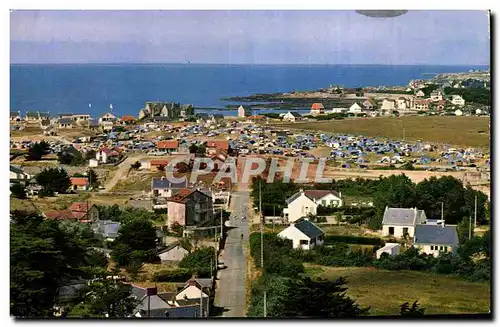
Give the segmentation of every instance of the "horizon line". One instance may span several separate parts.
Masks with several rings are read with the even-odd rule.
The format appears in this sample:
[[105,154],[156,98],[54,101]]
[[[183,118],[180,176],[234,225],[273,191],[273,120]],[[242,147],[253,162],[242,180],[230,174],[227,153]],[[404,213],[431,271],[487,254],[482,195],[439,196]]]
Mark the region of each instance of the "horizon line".
[[185,66],[192,65],[202,65],[225,66],[480,66],[491,67],[491,64],[449,64],[427,63],[406,64],[362,63],[339,63],[335,64],[321,63],[209,63],[195,62],[191,63],[181,62],[153,62],[149,63],[133,62],[121,62],[113,63],[101,62],[83,63],[79,62],[69,63],[45,63],[28,62],[24,63],[10,63],[9,66],[22,65],[75,65],[181,65]]

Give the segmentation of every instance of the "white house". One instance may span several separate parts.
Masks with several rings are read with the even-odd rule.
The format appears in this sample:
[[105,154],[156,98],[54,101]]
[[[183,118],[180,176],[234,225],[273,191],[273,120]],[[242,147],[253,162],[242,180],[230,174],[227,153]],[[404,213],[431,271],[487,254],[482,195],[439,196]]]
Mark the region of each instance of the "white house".
[[352,104],[349,109],[349,113],[361,113],[362,111],[362,107],[356,102]]
[[173,183],[168,179],[164,177],[153,177],[151,184],[151,188],[152,190],[153,196],[158,197],[162,197],[167,198],[172,196],[175,191],[188,187],[188,180],[186,179],[180,183]]
[[116,116],[109,112],[107,113],[106,113],[99,118],[99,123],[100,125],[104,125],[104,123],[113,123],[117,121],[118,119]]
[[425,211],[414,208],[392,208],[386,207],[385,210],[382,223],[383,226],[382,233],[383,236],[393,236],[397,238],[403,238],[407,233],[409,237],[414,237],[415,227],[418,224],[425,223],[426,219]]
[[413,241],[413,245],[423,253],[437,257],[440,252],[455,252],[458,246],[457,225],[447,225],[443,222],[438,225],[420,224],[415,226],[415,233]]
[[311,105],[310,114],[313,115],[324,114],[325,109],[323,104],[321,103],[314,103]]
[[481,115],[483,113],[481,109],[476,109],[475,114],[477,115]]
[[293,122],[297,120],[301,120],[302,116],[299,113],[295,112],[290,112],[290,111],[283,115],[283,121],[289,121]]
[[331,113],[338,113],[343,114],[347,112],[349,110],[346,108],[332,108],[330,112]]
[[397,100],[397,106],[398,110],[405,110],[410,108],[409,103],[407,99],[403,97],[399,97]]
[[384,99],[382,103],[381,109],[384,110],[394,110],[396,109],[395,102],[394,100],[390,99]]
[[21,168],[11,165],[10,166],[10,181],[26,181],[31,179],[31,175],[28,174],[24,172]]
[[379,259],[383,253],[387,253],[390,256],[394,256],[400,254],[401,245],[398,243],[386,243],[384,247],[381,248],[376,251],[376,258]]
[[181,261],[188,253],[189,255],[189,251],[183,247],[180,243],[176,242],[176,243],[171,244],[166,248],[158,253],[158,255],[160,258],[162,263],[167,262],[176,262]]
[[462,116],[463,115],[463,111],[459,110],[461,109],[456,109],[458,110],[455,110],[454,114],[457,116]]
[[317,245],[322,245],[324,241],[324,232],[314,224],[306,219],[304,219],[297,222],[293,223],[288,227],[279,233],[278,236],[282,238],[292,240],[294,250],[295,249],[300,248],[300,249],[307,250],[313,249]]
[[198,283],[196,279],[190,279],[184,287],[175,297],[175,301],[192,300],[198,300],[203,299],[203,316],[209,316],[209,296],[203,290],[204,286]]
[[435,102],[443,100],[443,96],[441,92],[442,91],[434,91],[430,94],[430,98],[432,102]]
[[459,95],[453,95],[452,98],[451,102],[453,105],[464,106],[465,104],[465,100]]
[[424,97],[425,95],[425,93],[421,90],[419,90],[414,94],[418,97]]
[[341,207],[343,203],[340,192],[325,190],[304,190],[302,189],[286,200],[287,206],[283,211],[285,218],[290,222],[294,222],[300,218],[309,215],[309,214],[316,215],[318,205],[327,206]]

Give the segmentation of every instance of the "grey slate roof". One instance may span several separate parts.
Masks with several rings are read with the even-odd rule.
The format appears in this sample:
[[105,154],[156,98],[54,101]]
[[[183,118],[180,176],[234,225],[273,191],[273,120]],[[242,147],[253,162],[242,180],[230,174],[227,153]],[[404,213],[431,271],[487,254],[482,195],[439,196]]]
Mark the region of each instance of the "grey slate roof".
[[314,224],[308,220],[303,220],[299,222],[294,224],[297,229],[298,229],[307,236],[312,239],[325,234],[325,233]]
[[71,124],[74,122],[69,118],[63,118],[59,119],[59,124]]
[[189,305],[191,306],[174,307],[167,309],[169,315],[167,316],[170,318],[186,318],[199,317],[199,312],[200,306],[198,305]]
[[171,183],[169,179],[165,178],[163,179],[160,177],[156,178],[152,178],[152,189],[179,189],[188,187],[187,182],[187,178],[184,182],[178,183]]
[[415,225],[416,223],[423,222],[425,215],[424,211],[413,208],[386,208],[384,215],[382,225],[402,225],[406,226],[411,225]]
[[295,117],[295,118],[299,118],[302,117],[300,113],[296,112],[291,112],[289,113]]
[[446,245],[450,245],[454,246],[458,245],[458,238],[457,234],[456,225],[440,226],[442,225],[433,225],[419,224],[415,226],[414,243],[417,244],[427,244]]

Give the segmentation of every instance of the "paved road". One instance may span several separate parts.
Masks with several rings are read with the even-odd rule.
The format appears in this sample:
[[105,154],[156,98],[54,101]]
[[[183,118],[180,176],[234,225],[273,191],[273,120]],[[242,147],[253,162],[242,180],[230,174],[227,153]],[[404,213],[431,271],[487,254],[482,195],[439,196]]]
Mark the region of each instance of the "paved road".
[[[240,221],[242,216],[247,216],[247,209],[250,204],[250,193],[247,191],[237,191],[232,194],[231,207],[232,211],[231,218],[231,226],[237,227],[229,230],[225,245],[224,251],[222,255],[222,259],[227,268],[219,271],[218,275],[219,281],[215,305],[228,310],[223,313],[223,317],[244,317],[245,307],[245,281],[246,263],[243,245],[248,242],[248,219],[244,222]],[[245,236],[241,240],[241,234]]]

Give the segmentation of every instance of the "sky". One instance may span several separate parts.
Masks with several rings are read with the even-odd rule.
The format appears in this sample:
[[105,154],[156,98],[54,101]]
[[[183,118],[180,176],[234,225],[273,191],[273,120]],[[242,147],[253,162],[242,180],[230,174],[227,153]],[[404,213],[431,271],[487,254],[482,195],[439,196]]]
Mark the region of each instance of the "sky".
[[484,11],[409,11],[403,15],[391,18],[375,18],[365,16],[352,11],[92,11],[12,11],[10,25],[11,63],[188,63],[243,64],[385,64],[490,65],[490,42],[488,13]]

